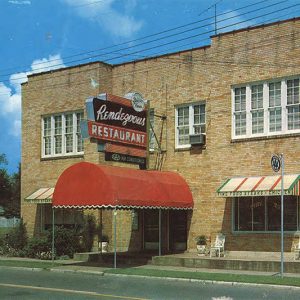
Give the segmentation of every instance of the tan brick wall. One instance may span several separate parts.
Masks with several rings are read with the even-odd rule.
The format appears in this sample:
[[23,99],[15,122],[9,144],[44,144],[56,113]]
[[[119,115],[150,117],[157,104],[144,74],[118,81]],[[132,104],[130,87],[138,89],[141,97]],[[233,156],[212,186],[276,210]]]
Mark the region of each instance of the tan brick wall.
[[[248,30],[234,32],[213,37],[211,46],[156,58],[109,67],[100,63],[76,67],[30,77],[28,84],[23,85],[22,174],[22,198],[41,186],[53,186],[60,173],[68,166],[83,159],[96,163],[103,163],[103,155],[95,152],[95,145],[85,141],[85,157],[56,160],[41,161],[40,157],[41,123],[41,115],[83,108],[86,97],[102,92],[110,92],[121,96],[132,91],[138,91],[149,101],[157,114],[166,115],[167,119],[163,131],[163,149],[167,150],[162,170],[175,171],[182,175],[190,187],[193,194],[195,206],[190,222],[188,246],[191,251],[195,248],[195,235],[204,234],[213,239],[218,231],[223,231],[227,235],[226,245],[227,249],[252,249],[259,246],[259,250],[279,250],[279,234],[243,234],[231,235],[231,200],[217,197],[216,190],[226,178],[234,176],[261,175],[271,174],[270,159],[272,153],[283,152],[286,158],[286,173],[300,173],[300,150],[299,135],[287,137],[235,142],[231,141],[231,86],[237,84],[290,76],[300,74],[300,20],[294,20]],[[206,100],[207,145],[204,150],[175,151],[175,105],[195,102],[201,100]],[[22,215],[33,232],[35,206],[22,203]],[[100,86],[95,90],[88,84],[93,76],[99,79]],[[161,121],[156,118],[156,134],[160,134]],[[129,217],[124,213],[124,223],[130,226]],[[155,155],[151,155],[151,167],[154,163]],[[129,236],[131,231],[124,228]],[[293,239],[290,234],[286,241]],[[124,239],[128,238],[125,233]]]

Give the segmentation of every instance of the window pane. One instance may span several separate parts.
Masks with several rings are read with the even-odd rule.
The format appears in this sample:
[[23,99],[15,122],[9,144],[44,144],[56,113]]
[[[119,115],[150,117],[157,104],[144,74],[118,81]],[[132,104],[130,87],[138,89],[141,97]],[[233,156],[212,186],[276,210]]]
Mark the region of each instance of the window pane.
[[293,196],[285,196],[284,199],[284,230],[289,231],[296,231],[297,229],[297,197]]
[[178,144],[180,145],[184,145],[189,144],[189,127],[187,126],[183,127],[180,127],[178,130]]
[[43,119],[44,125],[44,136],[50,136],[51,134],[51,117],[47,117]]
[[44,147],[44,151],[43,155],[51,155],[51,117],[45,117],[43,120],[43,133]]
[[178,108],[177,112],[178,118],[178,125],[177,129],[178,137],[178,145],[188,145],[189,143],[189,106],[185,107],[182,107]]
[[206,133],[205,132],[205,105],[203,104],[199,105],[195,105],[194,108],[194,134]]
[[252,132],[253,134],[262,133],[264,132],[264,111],[262,110],[252,111]]
[[281,82],[278,82],[274,83],[270,83],[269,86],[269,107],[281,106]]
[[[293,196],[284,196],[284,230],[289,231],[297,231],[297,197]],[[279,196],[277,197],[268,197],[268,206],[267,204],[268,210],[268,231],[281,231],[281,197]]]
[[205,133],[205,125],[198,125],[194,126],[194,134],[198,134]]
[[287,104],[295,104],[299,103],[299,79],[296,79],[292,80],[287,80]]
[[242,113],[236,113],[235,116],[235,135],[245,135],[246,133],[246,112]]
[[54,147],[55,151],[55,154],[61,154],[62,152],[62,136],[56,136],[54,137],[55,149]]
[[265,198],[263,197],[253,197],[253,201],[252,205],[253,211],[253,231],[264,231],[265,229]]
[[270,132],[281,131],[281,115],[282,115],[281,111],[281,107],[276,107],[278,108],[274,108],[270,109],[269,114],[269,128]]
[[44,154],[47,155],[51,155],[51,137],[45,137],[44,140],[44,152],[45,150]]
[[73,131],[73,116],[72,114],[69,114],[65,115],[65,127],[66,133],[72,133]]
[[73,151],[73,114],[68,114],[66,115],[65,116],[65,149],[66,153],[72,153]]
[[251,87],[251,109],[256,109],[263,108],[263,85],[255,85]]
[[243,88],[235,88],[235,112],[245,111],[246,109],[246,87],[241,87]]
[[61,154],[62,152],[62,117],[61,115],[59,116],[55,116],[54,119],[54,144],[55,154]]
[[252,207],[251,209],[252,203],[252,199],[247,197],[243,198],[236,198],[234,202],[235,204],[235,230],[238,231],[252,231]]
[[300,127],[300,106],[298,105],[287,106],[288,114],[288,130],[299,129]]

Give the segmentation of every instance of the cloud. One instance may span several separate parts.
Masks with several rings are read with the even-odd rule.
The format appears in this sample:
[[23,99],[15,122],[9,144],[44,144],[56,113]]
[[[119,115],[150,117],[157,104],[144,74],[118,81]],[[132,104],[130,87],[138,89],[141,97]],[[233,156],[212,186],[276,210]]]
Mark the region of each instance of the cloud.
[[44,72],[61,68],[66,66],[63,63],[63,61],[60,56],[61,55],[49,55],[49,59],[45,58],[34,60],[31,66],[32,72],[30,73],[37,73]]
[[220,33],[236,30],[243,28],[249,27],[254,25],[254,23],[249,21],[247,21],[236,12],[232,11],[225,11],[224,13],[225,15],[223,16],[221,20],[216,20],[218,21],[217,26],[217,32]]
[[97,1],[93,0],[61,0],[70,6],[74,8],[78,15],[82,17],[97,23],[103,28],[109,32],[113,35],[117,37],[125,37],[127,38],[133,35],[141,29],[144,22],[136,20],[133,16],[133,12],[136,7],[136,0],[128,0],[123,3],[124,7],[124,12],[122,13],[113,8],[113,5],[116,0]]
[[31,1],[29,0],[10,0],[8,1],[10,4],[19,5],[31,5]]
[[59,55],[51,55],[47,58],[45,58],[34,60],[31,65],[31,70],[27,72],[23,72],[12,74],[9,78],[9,82],[7,85],[0,81],[0,116],[8,116],[11,123],[11,127],[9,133],[15,136],[20,136],[21,122],[21,84],[27,82],[28,78],[26,77],[31,74],[43,72],[64,67],[63,61]]

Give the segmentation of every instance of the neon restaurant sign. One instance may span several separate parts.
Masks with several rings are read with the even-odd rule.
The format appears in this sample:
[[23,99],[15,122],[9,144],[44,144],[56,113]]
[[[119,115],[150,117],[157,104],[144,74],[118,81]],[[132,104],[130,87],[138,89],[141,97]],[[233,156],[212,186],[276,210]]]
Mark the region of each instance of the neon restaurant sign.
[[81,125],[84,138],[90,137],[92,141],[97,141],[98,145],[98,151],[105,151],[105,160],[139,164],[142,169],[146,168],[147,146],[147,111],[145,102],[141,97],[137,99],[129,99],[105,93],[93,98],[88,98],[86,101],[87,121],[83,121]]

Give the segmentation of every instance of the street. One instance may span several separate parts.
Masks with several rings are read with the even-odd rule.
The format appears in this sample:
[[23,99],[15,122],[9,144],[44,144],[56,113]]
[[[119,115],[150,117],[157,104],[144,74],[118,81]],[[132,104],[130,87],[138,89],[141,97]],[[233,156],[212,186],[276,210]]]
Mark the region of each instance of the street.
[[102,276],[78,273],[67,273],[43,271],[35,271],[23,269],[16,269],[0,267],[0,298],[3,299],[88,299],[124,299],[133,300],[156,299],[205,299],[218,300],[247,299],[251,300],[258,299],[299,299],[300,289],[268,286],[257,286],[207,283],[172,280],[157,278],[151,278],[123,277],[107,275]]

